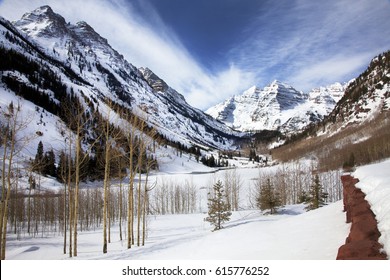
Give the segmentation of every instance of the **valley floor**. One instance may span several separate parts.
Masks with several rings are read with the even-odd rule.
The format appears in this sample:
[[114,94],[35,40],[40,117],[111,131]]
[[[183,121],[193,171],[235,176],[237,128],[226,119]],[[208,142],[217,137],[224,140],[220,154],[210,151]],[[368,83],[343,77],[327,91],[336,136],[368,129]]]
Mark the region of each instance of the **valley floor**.
[[[345,240],[349,233],[350,225],[345,223],[342,200],[312,211],[304,212],[304,205],[289,205],[279,210],[279,215],[265,215],[258,210],[234,211],[231,220],[224,225],[224,229],[213,232],[210,224],[204,220],[206,214],[157,215],[149,216],[148,221],[148,236],[144,247],[133,246],[130,250],[126,249],[126,237],[124,233],[122,242],[119,238],[119,229],[118,224],[111,229],[111,242],[108,246],[108,254],[102,254],[102,245],[103,235],[101,230],[79,232],[78,255],[72,259],[83,259],[96,260],[100,259],[121,260],[172,260],[176,259],[185,260],[240,260],[248,259],[281,260],[335,260],[339,247],[344,244]],[[379,229],[382,235],[380,241],[388,253],[390,248],[390,173],[390,159],[381,163],[358,168],[353,175],[361,180],[359,185],[367,195],[367,199],[377,217]],[[33,237],[23,236],[20,241],[13,235],[8,235],[6,258],[16,260],[60,260],[69,259],[68,255],[63,254],[63,236],[57,234],[51,237]]]
[[[224,230],[212,232],[212,228],[204,219],[206,214],[150,216],[148,238],[144,247],[134,246],[131,250],[126,250],[126,241],[119,241],[119,227],[113,228],[111,232],[111,241],[107,254],[102,254],[102,241],[103,235],[101,230],[85,232],[80,232],[77,259],[153,259],[161,260],[178,259],[202,259],[206,260],[217,259],[232,259],[311,260],[332,260],[336,258],[338,248],[342,245],[349,231],[349,226],[345,222],[345,215],[342,211],[342,203],[340,201],[317,210],[303,213],[303,205],[292,205],[281,209],[279,215],[263,215],[258,211],[239,211],[233,213],[231,221],[225,224]],[[7,246],[7,259],[21,259],[25,260],[34,259],[44,260],[51,259],[68,259],[67,255],[62,254],[63,236],[51,237],[22,238],[19,242],[14,236],[10,236]]]

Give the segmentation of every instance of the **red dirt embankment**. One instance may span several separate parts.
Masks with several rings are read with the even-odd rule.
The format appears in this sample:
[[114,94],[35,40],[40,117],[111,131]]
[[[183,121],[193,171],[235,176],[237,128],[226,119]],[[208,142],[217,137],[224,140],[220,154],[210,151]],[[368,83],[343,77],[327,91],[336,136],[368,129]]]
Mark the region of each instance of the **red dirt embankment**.
[[380,235],[374,213],[371,211],[369,203],[365,199],[365,194],[359,189],[355,185],[359,180],[349,175],[345,175],[341,177],[343,188],[343,194],[344,210],[346,213],[346,223],[352,223],[349,235],[346,240],[346,244],[340,247],[338,252],[337,259],[340,260],[386,260],[387,258],[386,254],[381,252],[382,245],[377,242]]

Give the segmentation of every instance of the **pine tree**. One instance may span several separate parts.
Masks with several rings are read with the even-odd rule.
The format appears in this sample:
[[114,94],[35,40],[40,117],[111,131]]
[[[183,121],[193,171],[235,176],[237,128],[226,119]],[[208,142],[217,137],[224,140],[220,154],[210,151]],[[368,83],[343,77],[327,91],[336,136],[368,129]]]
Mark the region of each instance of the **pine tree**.
[[41,140],[38,144],[37,151],[34,161],[33,170],[34,171],[40,174],[43,174],[44,166],[44,150],[42,141]]
[[323,188],[320,182],[318,174],[317,173],[313,179],[313,183],[310,188],[308,200],[308,205],[305,209],[309,211],[310,210],[316,209],[325,205],[328,194],[327,192],[324,192]]
[[281,206],[282,204],[279,193],[276,191],[269,178],[268,178],[266,182],[266,184],[262,185],[261,188],[259,195],[257,198],[257,205],[261,210],[265,210],[270,209],[270,214],[274,214],[277,212],[277,208]]
[[226,197],[224,193],[224,188],[221,181],[218,181],[213,187],[213,193],[214,191],[213,197],[209,198],[208,207],[208,216],[205,220],[209,222],[215,227],[214,230],[218,230],[222,228],[223,223],[230,220],[231,212],[229,211],[229,207],[226,201]]

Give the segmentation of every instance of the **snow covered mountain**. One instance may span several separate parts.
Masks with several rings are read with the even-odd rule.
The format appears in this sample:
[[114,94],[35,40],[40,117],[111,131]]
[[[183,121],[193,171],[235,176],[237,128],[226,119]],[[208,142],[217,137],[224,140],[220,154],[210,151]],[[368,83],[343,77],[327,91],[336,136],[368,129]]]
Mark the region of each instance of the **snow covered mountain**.
[[293,88],[293,87],[276,80],[269,85],[262,89],[255,86],[249,89],[240,95],[236,95],[221,103],[207,110],[206,113],[223,122],[232,128],[243,131],[264,130],[278,130],[284,133],[289,134],[300,130],[311,123],[320,121],[333,110],[338,100],[343,96],[346,85],[341,85],[339,82],[327,87],[317,88],[306,94]]
[[387,123],[390,106],[390,51],[386,51],[372,59],[371,63],[366,70],[353,81],[349,85],[340,101],[334,109],[324,121],[324,126],[333,131],[350,126],[361,125],[370,121],[380,120],[381,123]]
[[[221,148],[230,148],[233,144],[233,140],[242,134],[235,131],[201,111],[190,106],[185,100],[183,96],[170,87],[149,69],[139,69],[127,61],[124,57],[111,47],[106,39],[101,37],[94,29],[85,22],[79,22],[75,24],[68,23],[61,15],[57,14],[48,6],[43,6],[33,11],[25,14],[21,19],[13,23],[1,18],[0,23],[0,39],[4,54],[14,60],[13,64],[4,65],[2,75],[1,87],[9,89],[20,96],[19,92],[12,87],[13,82],[38,89],[54,103],[61,107],[61,94],[66,94],[75,93],[79,98],[84,97],[86,103],[92,103],[97,107],[110,101],[130,110],[135,114],[148,121],[149,125],[153,125],[161,135],[172,141],[179,142],[188,146],[197,144]],[[65,88],[64,92],[60,93],[48,85],[41,82],[43,74],[37,71],[36,76],[25,69],[15,66],[15,56],[24,58],[34,64],[38,68],[50,69]],[[34,97],[30,96],[29,100],[36,104]]]
[[389,141],[390,137],[390,51],[386,51],[373,59],[364,72],[348,84],[344,94],[330,113],[320,122],[310,125],[300,133],[289,138],[284,145],[273,151],[274,158],[286,161],[309,155],[319,160],[320,167],[325,170],[336,169],[343,167],[348,169],[354,166],[366,164],[390,157]]

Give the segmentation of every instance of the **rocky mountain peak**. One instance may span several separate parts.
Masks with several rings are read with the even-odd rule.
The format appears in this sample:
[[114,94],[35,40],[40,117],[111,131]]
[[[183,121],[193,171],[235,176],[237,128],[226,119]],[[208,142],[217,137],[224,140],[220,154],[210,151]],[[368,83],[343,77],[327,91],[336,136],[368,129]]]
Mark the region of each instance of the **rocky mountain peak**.
[[26,13],[22,16],[21,20],[15,21],[14,25],[21,30],[29,35],[43,36],[62,35],[66,32],[66,26],[67,24],[65,20],[61,15],[57,14],[53,11],[51,7],[46,5],[47,6],[42,6],[32,11],[33,12]]
[[278,80],[275,80],[262,89],[255,86],[250,88],[239,95],[233,97],[207,110],[207,113],[231,127],[241,131],[256,130],[279,130],[287,134],[296,132],[312,122],[320,120],[332,110],[336,104],[337,96],[341,97],[345,88],[340,84],[331,85],[330,87],[321,88],[308,94],[297,90],[291,86]]

